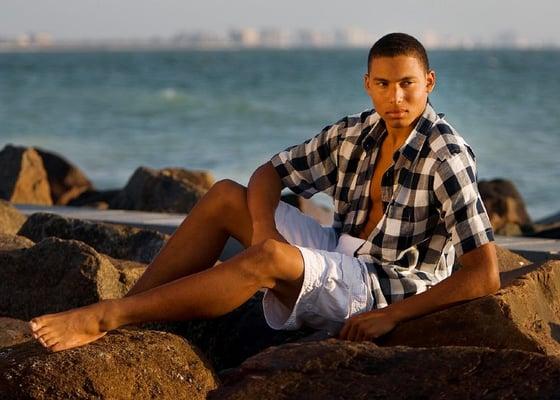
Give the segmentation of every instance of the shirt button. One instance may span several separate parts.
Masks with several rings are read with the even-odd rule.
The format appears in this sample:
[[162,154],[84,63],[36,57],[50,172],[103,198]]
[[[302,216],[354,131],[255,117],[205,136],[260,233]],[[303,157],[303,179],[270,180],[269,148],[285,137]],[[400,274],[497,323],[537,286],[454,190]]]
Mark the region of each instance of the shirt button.
[[305,305],[305,308],[307,311],[311,311],[313,306],[311,306],[313,305],[309,303]]
[[325,284],[325,288],[330,291],[334,290],[335,287],[335,283],[330,277]]

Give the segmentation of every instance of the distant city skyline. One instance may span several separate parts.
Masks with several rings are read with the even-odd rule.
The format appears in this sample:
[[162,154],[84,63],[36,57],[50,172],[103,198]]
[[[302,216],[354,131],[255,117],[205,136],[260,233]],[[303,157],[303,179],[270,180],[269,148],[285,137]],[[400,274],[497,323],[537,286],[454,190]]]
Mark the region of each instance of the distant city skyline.
[[0,38],[12,38],[31,33],[46,33],[55,41],[77,40],[132,39],[170,38],[183,33],[204,32],[224,35],[232,30],[251,28],[257,31],[270,30],[294,32],[300,30],[329,34],[346,29],[367,33],[373,40],[390,31],[404,31],[422,38],[428,46],[465,45],[503,42],[529,46],[560,45],[560,28],[556,20],[560,12],[560,4],[547,0],[534,0],[530,2],[515,0],[472,0],[468,2],[451,2],[443,0],[402,0],[398,2],[378,4],[370,0],[351,0],[329,4],[312,0],[308,1],[285,0],[281,2],[270,2],[254,0],[240,0],[233,2],[214,0],[199,1],[177,0],[162,0],[156,3],[152,0],[121,0],[115,3],[104,0],[0,0]]

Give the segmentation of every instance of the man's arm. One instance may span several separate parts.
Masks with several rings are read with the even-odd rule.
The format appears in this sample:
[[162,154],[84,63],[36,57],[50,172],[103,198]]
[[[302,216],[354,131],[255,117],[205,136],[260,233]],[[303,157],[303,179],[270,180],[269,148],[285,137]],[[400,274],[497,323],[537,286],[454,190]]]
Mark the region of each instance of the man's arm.
[[385,308],[363,313],[347,320],[339,335],[340,339],[360,341],[374,339],[391,331],[398,323],[446,308],[455,304],[494,293],[500,288],[499,270],[495,248],[493,243],[488,243],[462,255],[459,259],[462,268],[429,290],[392,304]]
[[247,201],[249,210],[252,220],[253,232],[251,244],[253,245],[261,242],[267,239],[275,239],[286,243],[286,241],[277,230],[274,218],[276,208],[277,208],[283,186],[282,182],[279,176],[271,162],[267,162],[255,170],[250,179],[247,192]]

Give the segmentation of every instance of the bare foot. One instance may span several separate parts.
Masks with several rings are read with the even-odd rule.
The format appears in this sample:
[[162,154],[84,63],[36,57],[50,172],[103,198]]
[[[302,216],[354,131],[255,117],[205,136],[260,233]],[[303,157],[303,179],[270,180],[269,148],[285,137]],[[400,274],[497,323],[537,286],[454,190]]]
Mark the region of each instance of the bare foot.
[[55,352],[69,349],[85,345],[94,341],[104,336],[108,330],[116,328],[107,323],[107,312],[110,307],[110,301],[104,301],[89,306],[73,309],[68,311],[55,314],[49,314],[35,318],[30,321],[30,326],[34,337],[44,346]]

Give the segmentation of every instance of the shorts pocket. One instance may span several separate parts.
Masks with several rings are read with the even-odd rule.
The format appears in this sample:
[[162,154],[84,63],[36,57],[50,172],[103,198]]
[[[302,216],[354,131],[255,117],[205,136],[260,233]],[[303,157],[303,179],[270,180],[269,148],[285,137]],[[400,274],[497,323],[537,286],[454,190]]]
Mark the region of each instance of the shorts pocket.
[[334,262],[336,260],[330,260],[328,268],[323,278],[316,301],[316,305],[315,310],[325,319],[338,322],[342,322],[349,317],[350,305],[351,291],[349,286],[345,280],[345,274],[342,254],[340,258]]

